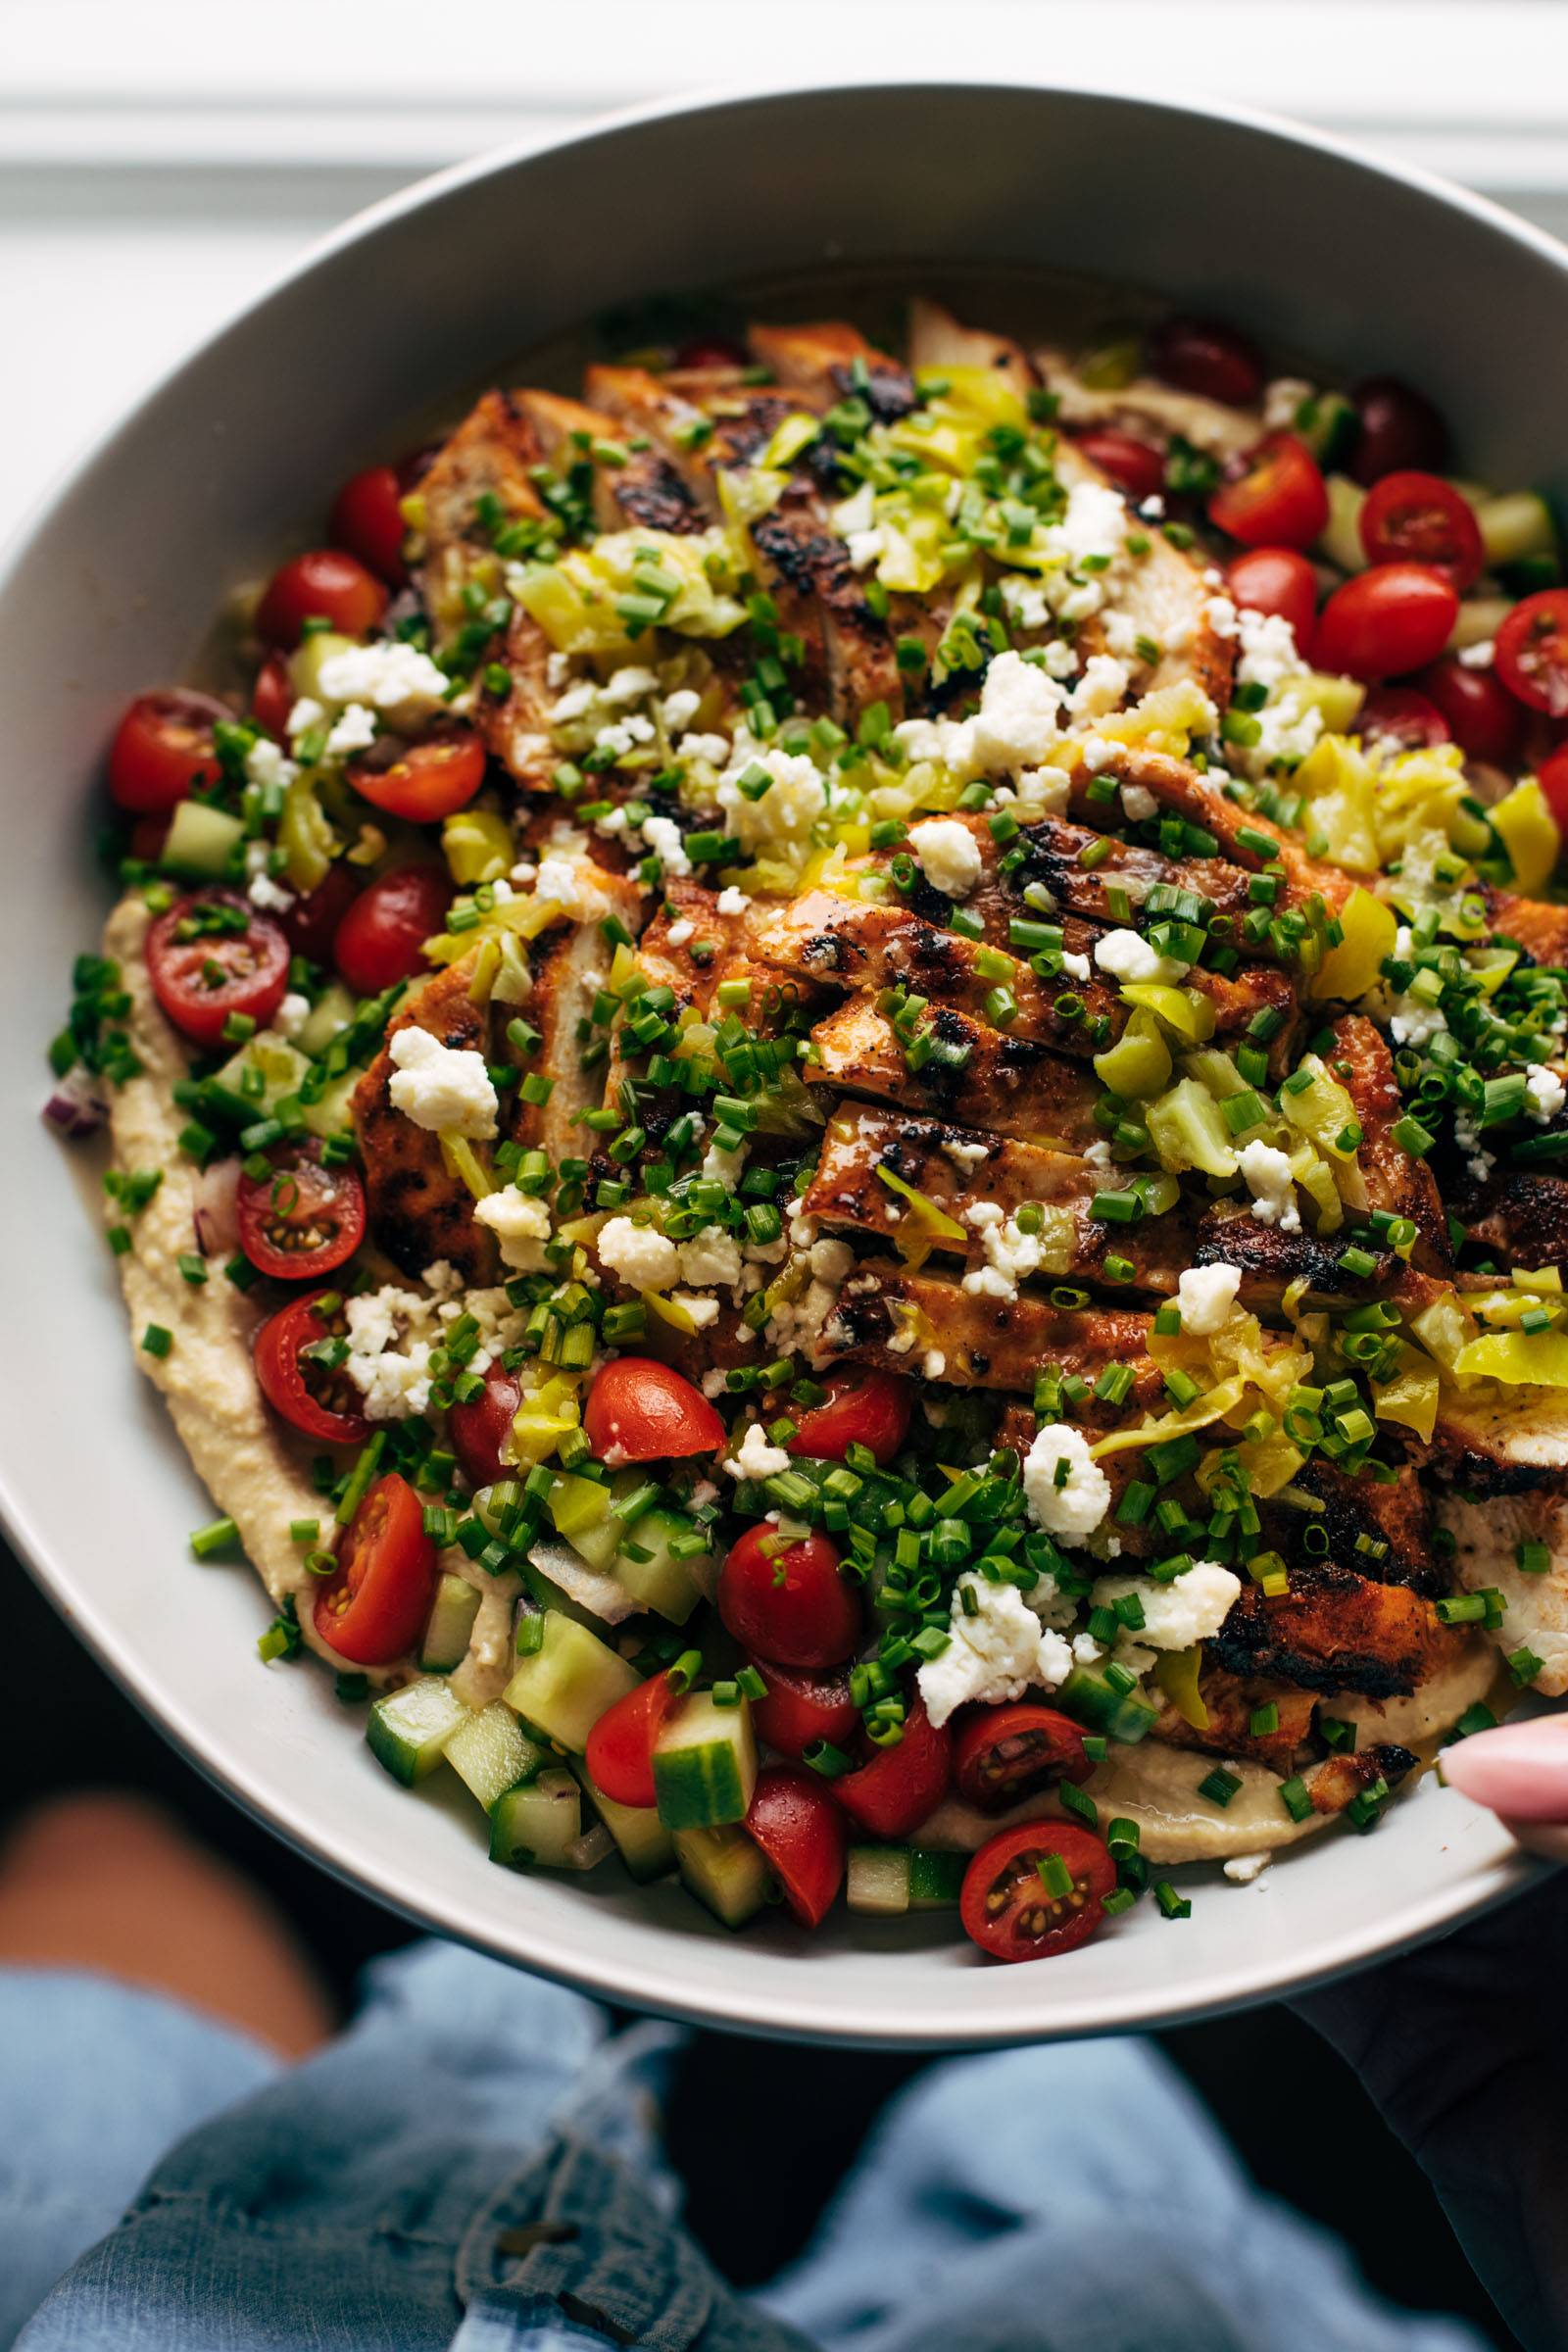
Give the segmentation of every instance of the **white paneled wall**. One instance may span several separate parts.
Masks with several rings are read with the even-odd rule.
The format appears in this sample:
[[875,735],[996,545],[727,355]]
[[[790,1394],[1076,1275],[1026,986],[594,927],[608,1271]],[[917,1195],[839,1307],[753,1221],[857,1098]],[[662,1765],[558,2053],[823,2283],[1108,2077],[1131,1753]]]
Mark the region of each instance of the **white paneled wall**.
[[1479,187],[1557,232],[1568,234],[1568,6],[1561,0],[598,0],[575,10],[540,0],[466,0],[454,11],[419,0],[270,0],[264,11],[216,0],[0,0],[0,310],[8,364],[0,370],[0,534],[123,400],[327,227],[421,173],[502,140],[548,137],[602,111],[706,88],[872,75],[1102,81],[1282,112]]

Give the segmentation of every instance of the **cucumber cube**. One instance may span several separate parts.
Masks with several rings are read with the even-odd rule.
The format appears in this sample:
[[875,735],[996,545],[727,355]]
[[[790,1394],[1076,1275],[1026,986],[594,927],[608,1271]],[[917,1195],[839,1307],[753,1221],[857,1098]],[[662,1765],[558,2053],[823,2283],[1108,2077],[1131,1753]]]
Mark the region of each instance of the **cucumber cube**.
[[739,1826],[678,1831],[674,1838],[675,1856],[682,1880],[688,1888],[725,1925],[736,1929],[757,1913],[768,1899],[769,1870],[759,1848]]
[[448,1741],[468,1719],[469,1711],[442,1679],[427,1676],[375,1701],[369,1710],[366,1735],[372,1753],[391,1775],[407,1787],[426,1777],[441,1760]]
[[712,1827],[741,1821],[749,1808],[757,1777],[758,1756],[748,1701],[720,1708],[708,1692],[690,1695],[665,1723],[655,1745],[653,1762],[658,1813],[662,1823],[672,1831]]
[[522,1786],[505,1791],[492,1806],[489,1859],[512,1868],[567,1866],[567,1856],[581,1835],[581,1795],[573,1777],[564,1769],[549,1768]]
[[460,1575],[442,1573],[419,1651],[418,1663],[425,1672],[446,1673],[457,1667],[466,1655],[481,1596],[478,1589]]
[[487,1811],[506,1791],[534,1777],[545,1760],[546,1750],[527,1739],[511,1710],[498,1700],[471,1715],[448,1740],[444,1757]]
[[850,1911],[886,1916],[952,1907],[957,1904],[968,1860],[965,1854],[933,1849],[880,1845],[855,1845],[849,1850],[846,1896]]
[[671,1833],[662,1824],[655,1808],[630,1807],[608,1798],[595,1785],[584,1764],[574,1760],[571,1768],[594,1808],[611,1835],[630,1875],[641,1883],[663,1876],[675,1865],[674,1843]]
[[165,870],[190,879],[225,878],[241,858],[245,828],[239,818],[200,802],[186,799],[177,805],[158,862]]
[[629,1664],[585,1627],[553,1610],[544,1616],[540,1650],[522,1659],[502,1696],[508,1706],[559,1746],[580,1754],[596,1721],[640,1680]]
[[670,1547],[672,1540],[690,1532],[691,1522],[657,1507],[644,1511],[623,1534],[613,1561],[612,1574],[639,1607],[653,1610],[673,1624],[684,1625],[704,1593],[698,1571],[711,1565],[706,1554],[690,1560],[677,1557]]

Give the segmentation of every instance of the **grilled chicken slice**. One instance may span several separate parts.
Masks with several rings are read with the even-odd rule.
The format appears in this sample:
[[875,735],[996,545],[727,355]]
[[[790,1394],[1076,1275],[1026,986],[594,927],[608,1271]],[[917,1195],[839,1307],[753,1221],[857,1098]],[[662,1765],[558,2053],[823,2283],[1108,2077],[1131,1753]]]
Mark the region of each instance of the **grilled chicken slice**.
[[[511,1135],[525,1148],[543,1148],[554,1164],[565,1156],[585,1154],[585,1131],[576,1123],[582,1110],[597,1107],[604,1099],[603,1073],[583,1069],[581,1037],[596,996],[604,986],[612,954],[599,927],[602,917],[547,933],[533,956],[534,986],[523,1010],[530,1025],[541,1033],[541,1042],[527,1065],[549,1075],[554,1082],[548,1102],[539,1106],[517,1100]],[[595,870],[594,885],[605,903],[605,912],[614,914],[630,930],[641,917],[642,893],[633,881]]]
[[1489,1386],[1476,1397],[1448,1388],[1444,1395],[1433,1439],[1439,1466],[1459,1491],[1481,1499],[1535,1494],[1557,1486],[1568,1467],[1568,1396],[1561,1391],[1537,1389],[1501,1390]]
[[493,501],[505,520],[542,519],[546,513],[531,472],[543,456],[533,423],[514,396],[496,389],[486,393],[439,450],[417,487],[423,511],[418,584],[425,608],[440,639],[447,639],[466,618],[461,592],[478,574],[489,573],[493,584],[499,584],[500,567],[494,554],[490,529],[479,519],[480,500]]
[[1104,1092],[1088,1067],[1066,1061],[1037,1041],[999,1031],[943,1005],[926,1015],[937,1053],[914,1070],[891,1022],[866,996],[853,998],[816,1024],[810,1035],[818,1058],[802,1066],[808,1082],[877,1101],[897,1102],[914,1113],[964,1123],[953,1132],[967,1135],[971,1126],[1069,1152],[1083,1152],[1104,1137],[1093,1114]]
[[1464,1227],[1469,1241],[1494,1252],[1501,1266],[1532,1269],[1568,1265],[1568,1178],[1545,1171],[1518,1170],[1500,1166],[1480,1183],[1466,1173],[1450,1186],[1446,1196],[1448,1206]]
[[[587,460],[593,464],[593,516],[600,531],[614,531],[635,527],[678,534],[694,533],[707,527],[707,514],[683,478],[660,452],[650,447],[628,449],[618,441],[618,420],[606,413],[548,391],[524,390],[512,394],[513,406],[526,417],[534,432],[543,461],[562,472]],[[613,461],[597,456],[609,443],[617,450]]]
[[1378,1743],[1348,1753],[1332,1755],[1303,1775],[1314,1812],[1330,1818],[1346,1810],[1357,1796],[1384,1783],[1392,1793],[1419,1764],[1419,1757],[1409,1748],[1392,1741]]
[[1361,1015],[1346,1014],[1332,1024],[1333,1050],[1325,1056],[1329,1069],[1348,1093],[1363,1136],[1356,1156],[1365,1182],[1368,1211],[1381,1210],[1415,1222],[1418,1238],[1409,1260],[1413,1267],[1436,1277],[1447,1277],[1452,1265],[1445,1209],[1431,1169],[1395,1140],[1394,1127],[1405,1113],[1388,1044],[1373,1023]]
[[914,390],[908,371],[901,363],[875,348],[850,323],[834,321],[789,326],[755,324],[748,328],[747,343],[758,363],[769,368],[779,384],[791,391],[811,396],[825,405],[858,391],[876,419],[887,422],[907,413],[914,405]]
[[495,1281],[497,1265],[495,1239],[473,1219],[473,1196],[465,1181],[447,1166],[438,1137],[396,1108],[390,1097],[391,1038],[410,1026],[419,1026],[451,1049],[478,1051],[491,1057],[489,1006],[475,1004],[468,994],[476,960],[476,951],[412,989],[388,1031],[387,1042],[361,1079],[352,1098],[353,1120],[362,1154],[368,1220],[374,1239],[401,1270],[416,1277],[437,1260],[448,1260],[471,1287]]
[[[1384,1483],[1362,1473],[1352,1478],[1318,1455],[1298,1472],[1291,1488],[1321,1507],[1304,1509],[1280,1496],[1263,1505],[1266,1539],[1293,1564],[1308,1565],[1314,1557],[1329,1557],[1377,1582],[1401,1585],[1429,1598],[1440,1596],[1449,1586],[1446,1569],[1433,1552],[1433,1500],[1414,1462],[1400,1464],[1392,1482]],[[1308,1527],[1316,1527],[1328,1541],[1327,1554],[1308,1552],[1302,1540]]]
[[1568,964],[1568,906],[1521,897],[1511,892],[1493,889],[1486,892],[1489,936],[1509,938],[1524,949],[1534,963],[1558,969]]
[[[1504,1615],[1493,1638],[1506,1655],[1528,1646],[1544,1663],[1532,1686],[1551,1697],[1568,1692],[1568,1495],[1560,1469],[1549,1486],[1536,1492],[1470,1501],[1453,1493],[1441,1495],[1436,1508],[1439,1521],[1454,1539],[1456,1581],[1467,1592],[1494,1590],[1503,1596]],[[1548,1562],[1542,1572],[1530,1572],[1520,1562],[1542,1556]],[[1525,1545],[1544,1546],[1544,1554],[1524,1551]]]
[[1048,1366],[1094,1381],[1112,1364],[1127,1364],[1134,1372],[1134,1386],[1116,1418],[1154,1405],[1162,1396],[1162,1375],[1147,1353],[1151,1317],[1131,1309],[1067,1310],[1032,1294],[1005,1300],[966,1293],[955,1282],[911,1271],[895,1260],[866,1260],[847,1280],[821,1338],[825,1355],[875,1362],[895,1371],[924,1370],[925,1377],[976,1388],[1032,1394],[1036,1373]]
[[1371,1271],[1363,1276],[1347,1270],[1341,1261],[1345,1253],[1344,1233],[1324,1238],[1305,1228],[1289,1232],[1254,1219],[1245,1198],[1221,1200],[1196,1218],[1194,1256],[1187,1262],[1201,1265],[1225,1262],[1241,1269],[1241,1302],[1256,1311],[1277,1307],[1286,1289],[1294,1282],[1305,1281],[1308,1300],[1315,1304],[1351,1304],[1391,1296],[1415,1309],[1427,1304],[1440,1287],[1425,1276],[1414,1275],[1393,1252],[1367,1251],[1374,1261]]
[[[1199,1675],[1199,1694],[1209,1717],[1206,1727],[1195,1727],[1171,1705],[1166,1705],[1149,1735],[1166,1744],[1250,1760],[1286,1776],[1293,1771],[1299,1752],[1311,1732],[1315,1701],[1311,1693],[1280,1682],[1240,1678],[1209,1664]],[[1271,1702],[1278,1711],[1278,1728],[1273,1734],[1255,1735],[1250,1729],[1252,1713]]]
[[1208,1653],[1230,1672],[1244,1676],[1261,1674],[1327,1695],[1346,1690],[1380,1698],[1410,1692],[1428,1674],[1447,1664],[1465,1645],[1465,1629],[1445,1627],[1430,1601],[1403,1586],[1379,1584],[1337,1562],[1319,1561],[1296,1569],[1288,1593],[1269,1598],[1256,1587],[1244,1587]]

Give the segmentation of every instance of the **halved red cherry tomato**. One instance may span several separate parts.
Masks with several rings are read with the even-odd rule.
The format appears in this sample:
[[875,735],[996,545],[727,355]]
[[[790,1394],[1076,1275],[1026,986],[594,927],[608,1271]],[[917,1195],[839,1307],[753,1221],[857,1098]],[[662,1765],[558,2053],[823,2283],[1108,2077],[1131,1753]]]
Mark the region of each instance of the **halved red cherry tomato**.
[[363,872],[340,858],[330,865],[324,877],[312,891],[296,897],[277,918],[294,952],[320,965],[331,960],[334,942],[341,922],[361,891]]
[[1461,493],[1438,475],[1416,471],[1401,471],[1384,475],[1366,495],[1357,520],[1361,544],[1371,564],[1407,560],[1440,569],[1461,594],[1485,569],[1485,549],[1475,514]]
[[249,1015],[260,1027],[269,1024],[288,987],[289,944],[278,926],[231,892],[211,891],[182,899],[156,919],[147,936],[146,954],[149,977],[162,1009],[176,1028],[198,1045],[215,1046],[220,1042],[224,1023],[231,1014]]
[[1448,726],[1441,711],[1425,695],[1412,687],[1380,685],[1369,690],[1355,721],[1355,730],[1365,738],[1380,737],[1408,749],[1436,747],[1450,741]]
[[318,1300],[325,1294],[319,1292],[293,1299],[259,1328],[253,1344],[253,1360],[259,1384],[270,1404],[298,1431],[315,1441],[355,1446],[366,1438],[369,1425],[360,1409],[360,1396],[343,1374],[302,1357],[302,1349],[323,1347],[340,1334],[341,1316],[326,1320],[318,1310]]
[[649,1809],[657,1803],[652,1755],[661,1728],[683,1692],[672,1687],[668,1670],[652,1676],[617,1700],[597,1720],[587,1739],[584,1761],[594,1784],[612,1802]]
[[1078,450],[1135,504],[1164,490],[1165,459],[1155,447],[1114,427],[1094,427],[1073,435]]
[[272,1172],[264,1180],[241,1174],[237,1195],[239,1242],[247,1257],[262,1273],[283,1279],[318,1278],[346,1262],[363,1239],[366,1221],[365,1195],[359,1174],[351,1166],[323,1167],[318,1140],[311,1138],[278,1146],[269,1154]]
[[[998,1834],[976,1852],[964,1877],[960,1897],[960,1920],[967,1934],[986,1952],[1004,1961],[1027,1960],[1061,1953],[1087,1940],[1102,1923],[1103,1900],[1116,1884],[1115,1867],[1103,1842],[1083,1827],[1069,1821],[1040,1820],[1016,1825]],[[1048,1889],[1039,1866],[1056,1856],[1072,1878],[1069,1890],[1057,1896]]]
[[332,507],[328,529],[334,545],[347,549],[388,584],[400,587],[407,577],[402,552],[407,527],[401,512],[402,493],[397,469],[388,464],[367,468],[343,484]]
[[1393,378],[1369,379],[1355,388],[1351,396],[1359,420],[1359,433],[1348,469],[1361,486],[1371,486],[1385,475],[1402,470],[1440,471],[1446,456],[1448,436],[1441,416],[1422,395]]
[[819,1926],[839,1891],[845,1873],[847,1838],[843,1817],[819,1777],[793,1764],[766,1765],[759,1775],[744,1826],[768,1862],[794,1915],[811,1930]]
[[421,1499],[407,1480],[395,1471],[379,1478],[365,1494],[338,1549],[338,1575],[318,1595],[315,1607],[315,1630],[335,1650],[359,1665],[384,1665],[412,1650],[418,1641],[431,1607],[438,1567],[436,1545],[424,1530]]
[[288,658],[282,653],[275,652],[268,656],[257,675],[252,691],[251,711],[253,718],[270,735],[281,742],[286,736],[288,719],[297,699],[294,691]]
[[743,344],[734,339],[716,335],[693,337],[679,345],[673,354],[673,365],[677,369],[688,370],[738,368],[745,368],[749,363],[749,356]]
[[854,1736],[859,1717],[851,1694],[848,1673],[841,1669],[815,1673],[781,1666],[755,1655],[750,1661],[766,1686],[766,1696],[752,1701],[752,1719],[759,1739],[779,1753],[797,1759],[818,1740],[840,1747]]
[[1252,406],[1261,396],[1264,378],[1263,362],[1253,346],[1227,325],[1179,316],[1164,322],[1150,339],[1150,363],[1153,372],[1168,384],[1227,405],[1244,408]]
[[230,719],[233,714],[217,699],[184,689],[143,694],[129,705],[119,724],[107,760],[110,796],[120,808],[137,813],[168,812],[189,794],[195,784],[214,781],[219,771],[213,738],[214,722]]
[[1329,504],[1323,476],[1309,448],[1298,436],[1287,432],[1270,435],[1247,458],[1245,469],[1235,478],[1223,481],[1210,497],[1207,510],[1211,522],[1245,545],[1255,547],[1278,545],[1300,549],[1310,544],[1328,523]]
[[987,1811],[1000,1812],[1036,1791],[1066,1780],[1081,1785],[1096,1768],[1085,1752],[1081,1729],[1061,1711],[1030,1703],[996,1705],[967,1715],[956,1727],[954,1750],[954,1775],[960,1795]]
[[484,746],[472,729],[454,723],[413,745],[387,735],[348,766],[348,781],[363,798],[386,813],[419,823],[435,821],[468,805],[484,780],[486,760]]
[[470,1485],[476,1489],[491,1485],[515,1469],[501,1458],[500,1446],[510,1432],[520,1401],[520,1385],[499,1362],[492,1362],[483,1376],[483,1394],[469,1401],[454,1401],[448,1411],[448,1434],[460,1464]]
[[840,1573],[840,1555],[828,1539],[813,1534],[791,1541],[764,1523],[749,1529],[729,1550],[721,1569],[717,1596],[719,1614],[728,1631],[744,1645],[782,1665],[814,1668],[836,1665],[851,1655],[860,1636],[861,1612],[858,1595]]
[[403,979],[412,978],[423,968],[423,943],[443,928],[451,892],[446,876],[429,865],[394,869],[369,883],[351,900],[334,934],[330,954],[344,982],[359,995],[373,995]]
[[1227,567],[1227,583],[1232,600],[1240,607],[1284,618],[1290,625],[1299,649],[1309,647],[1316,614],[1317,579],[1309,560],[1295,549],[1283,547],[1257,547],[1234,559]]
[[384,583],[355,557],[335,548],[309,551],[289,561],[272,576],[257,608],[256,630],[266,644],[291,649],[299,644],[307,620],[323,617],[334,630],[351,637],[365,637],[379,623],[389,599]]
[[1380,565],[1349,578],[1332,594],[1319,616],[1313,658],[1317,667],[1371,681],[1408,672],[1429,663],[1446,645],[1458,611],[1458,598],[1449,580],[1428,566],[1402,563]]
[[882,1466],[895,1457],[906,1437],[912,1406],[911,1386],[906,1378],[878,1369],[866,1371],[842,1370],[828,1373],[822,1383],[829,1395],[822,1404],[803,1409],[796,1417],[796,1435],[786,1443],[788,1452],[816,1458],[843,1460],[850,1444],[863,1445]]
[[1515,606],[1495,632],[1494,663],[1495,672],[1509,692],[1528,707],[1546,711],[1558,719],[1568,713],[1568,588],[1555,588],[1527,597]]
[[947,1726],[932,1726],[922,1700],[915,1696],[907,1711],[902,1740],[894,1745],[872,1749],[867,1762],[832,1782],[834,1796],[863,1829],[876,1838],[901,1838],[909,1835],[931,1815],[948,1790],[952,1768],[952,1736]]
[[1490,668],[1471,668],[1450,655],[1418,673],[1413,683],[1441,711],[1452,736],[1468,758],[1505,766],[1518,756],[1524,721],[1519,705]]
[[607,1364],[594,1379],[584,1408],[583,1427],[596,1456],[612,1465],[712,1453],[725,1442],[724,1424],[712,1406],[688,1379],[653,1358],[622,1356]]
[[1539,767],[1537,779],[1551,814],[1564,840],[1568,842],[1568,745],[1549,756]]

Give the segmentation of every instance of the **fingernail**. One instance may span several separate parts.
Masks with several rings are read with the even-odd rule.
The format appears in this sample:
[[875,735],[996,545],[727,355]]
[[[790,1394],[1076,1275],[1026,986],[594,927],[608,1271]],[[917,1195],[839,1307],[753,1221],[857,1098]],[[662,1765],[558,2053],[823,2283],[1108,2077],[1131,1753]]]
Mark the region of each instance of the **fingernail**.
[[1568,1718],[1544,1718],[1476,1735],[1443,1752],[1445,1780],[1474,1801],[1514,1819],[1532,1821],[1568,1821]]

